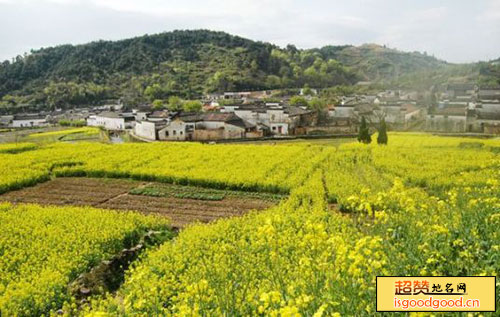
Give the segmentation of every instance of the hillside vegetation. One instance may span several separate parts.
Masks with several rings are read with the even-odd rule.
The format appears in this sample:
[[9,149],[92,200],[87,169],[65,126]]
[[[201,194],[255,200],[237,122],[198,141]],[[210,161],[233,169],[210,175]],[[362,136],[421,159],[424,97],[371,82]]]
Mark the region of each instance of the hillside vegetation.
[[[29,54],[0,64],[0,110],[31,109],[42,109],[97,104],[109,98],[120,98],[129,105],[161,99],[174,95],[190,99],[200,97],[203,93],[242,90],[256,90],[276,88],[298,88],[307,85],[318,88],[340,85],[351,85],[359,81],[372,81],[378,84],[411,86],[414,81],[424,77],[427,86],[435,82],[442,82],[455,75],[453,69],[458,68],[473,76],[479,75],[479,66],[471,63],[473,71],[466,65],[452,65],[422,53],[406,53],[373,44],[358,46],[327,46],[317,49],[301,50],[292,45],[283,48],[267,43],[258,42],[221,32],[202,30],[168,32],[154,35],[147,35],[119,41],[99,41],[81,45],[65,45],[34,50]],[[496,72],[491,73],[483,66],[484,76],[497,76]]]

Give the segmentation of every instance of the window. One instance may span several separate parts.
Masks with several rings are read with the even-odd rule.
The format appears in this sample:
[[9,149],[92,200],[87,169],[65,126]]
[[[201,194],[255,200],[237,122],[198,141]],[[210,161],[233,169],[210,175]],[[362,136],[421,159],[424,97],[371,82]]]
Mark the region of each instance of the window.
[[169,131],[166,131],[166,137],[170,136],[169,135]]
[[276,127],[274,126],[273,125],[272,130],[276,130]]
[[176,130],[173,130],[173,134],[175,137],[176,133]]
[[183,131],[180,131],[180,135],[183,135]]

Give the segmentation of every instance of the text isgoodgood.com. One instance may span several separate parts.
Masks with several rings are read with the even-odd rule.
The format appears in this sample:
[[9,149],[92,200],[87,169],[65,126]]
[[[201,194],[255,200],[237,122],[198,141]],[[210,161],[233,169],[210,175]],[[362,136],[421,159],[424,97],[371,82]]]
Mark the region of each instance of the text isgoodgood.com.
[[465,301],[463,297],[456,299],[443,299],[433,298],[432,296],[427,299],[402,299],[395,297],[394,300],[394,307],[397,308],[407,309],[420,308],[429,308],[437,310],[444,308],[480,308],[480,303],[479,299],[466,299]]

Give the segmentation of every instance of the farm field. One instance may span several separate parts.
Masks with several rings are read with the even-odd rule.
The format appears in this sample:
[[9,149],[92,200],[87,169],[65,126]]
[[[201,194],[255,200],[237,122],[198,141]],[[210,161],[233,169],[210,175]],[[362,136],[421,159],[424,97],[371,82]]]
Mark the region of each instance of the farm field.
[[0,131],[0,144],[5,143],[30,142],[40,144],[46,144],[56,142],[78,142],[82,141],[89,142],[105,142],[106,140],[104,134],[97,128],[87,127],[73,128],[51,127],[47,127],[45,128],[39,128],[19,130],[12,130]]
[[241,215],[251,210],[259,210],[266,209],[279,202],[280,196],[262,193],[255,193],[215,190],[186,186],[153,183],[122,179],[107,179],[62,177],[30,187],[0,195],[0,201],[15,203],[34,203],[42,205],[61,205],[90,206],[102,209],[125,210],[133,210],[145,213],[154,213],[168,218],[172,227],[181,228],[191,223],[198,222],[210,222],[221,218]]
[[[171,209],[199,204],[199,214],[208,218],[218,216],[220,204],[229,199],[242,199],[250,209],[266,209],[244,212],[241,216],[218,220],[209,224],[187,225],[175,238],[145,252],[125,275],[125,281],[116,292],[92,297],[88,303],[79,304],[72,298],[65,297],[55,305],[45,307],[45,312],[59,310],[68,315],[126,316],[136,315],[215,316],[225,315],[318,316],[375,316],[375,276],[380,275],[437,275],[460,276],[491,275],[500,276],[500,140],[442,137],[413,133],[391,133],[388,146],[349,143],[332,146],[311,143],[264,145],[205,145],[189,143],[107,145],[94,143],[5,146],[8,150],[0,153],[0,192],[14,200],[18,194],[19,204],[14,208],[24,208],[21,200],[44,188],[49,198],[52,184],[59,182],[109,182],[110,186],[94,185],[103,193],[75,198],[68,194],[67,199],[115,209],[140,209],[146,207]],[[199,190],[183,190],[182,185],[198,186]],[[234,202],[223,208],[237,207]],[[253,199],[259,201],[252,205],[247,202]],[[2,280],[3,289],[10,285]]]
[[147,230],[168,230],[168,222],[163,218],[141,215],[137,213],[121,213],[90,208],[66,207],[43,207],[28,204],[15,206],[8,203],[0,203],[0,221],[1,225],[0,238],[0,311],[3,316],[23,315],[28,316],[38,316],[52,310],[56,310],[65,302],[71,301],[71,295],[68,291],[68,284],[80,274],[87,271],[100,261],[108,258],[122,249],[134,245]]
[[302,138],[290,139],[285,139],[279,140],[281,139],[270,140],[237,142],[233,142],[232,144],[245,144],[266,145],[275,144],[282,145],[305,144],[310,144],[326,146],[333,146],[337,147],[342,144],[356,142],[358,141],[354,138],[348,137],[336,138],[332,138],[323,137],[319,138],[315,138],[307,139]]

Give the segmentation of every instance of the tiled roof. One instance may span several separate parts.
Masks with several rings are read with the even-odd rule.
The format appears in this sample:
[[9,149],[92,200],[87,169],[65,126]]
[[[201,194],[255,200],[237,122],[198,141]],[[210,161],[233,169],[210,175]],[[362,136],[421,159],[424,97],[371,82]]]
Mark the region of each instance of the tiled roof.
[[97,115],[101,117],[112,118],[122,118],[119,114],[119,113],[108,111],[104,111],[106,112],[102,112]]

